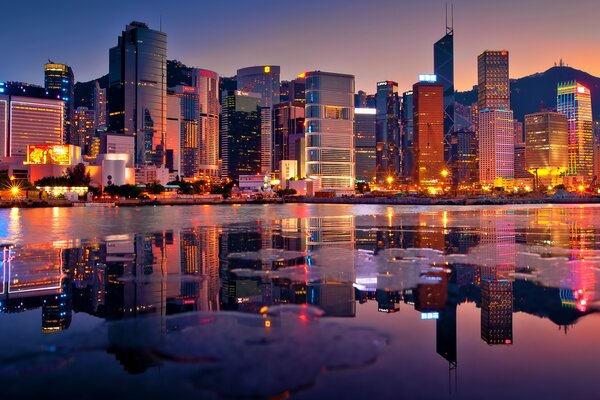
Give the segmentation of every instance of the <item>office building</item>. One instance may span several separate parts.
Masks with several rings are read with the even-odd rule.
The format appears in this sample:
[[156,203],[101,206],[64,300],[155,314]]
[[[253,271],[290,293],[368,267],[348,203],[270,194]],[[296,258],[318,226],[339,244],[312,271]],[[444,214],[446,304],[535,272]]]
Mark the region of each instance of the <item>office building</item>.
[[304,136],[304,127],[305,115],[304,102],[287,102],[276,104],[273,109],[273,133],[272,164],[274,168],[273,172],[280,177],[280,163],[284,160],[293,160],[299,163],[300,161],[301,145],[300,141]]
[[458,129],[453,132],[451,138],[450,147],[451,155],[453,162],[451,166],[451,180],[454,185],[470,185],[477,182],[479,179],[478,167],[477,163],[478,157],[478,142],[476,133],[472,130],[466,129]]
[[135,152],[135,137],[132,135],[127,135],[118,133],[102,132],[99,135],[99,150],[101,154],[127,154],[126,165],[127,168],[131,168],[134,166]]
[[306,73],[306,174],[308,178],[319,178],[323,189],[332,189],[338,192],[349,192],[354,193],[354,139],[354,76],[327,72],[315,71]]
[[110,49],[109,66],[109,86],[108,91],[109,131],[136,135],[136,165],[152,165],[163,166],[165,157],[164,146],[166,130],[166,68],[167,38],[164,32],[149,29],[145,23],[131,22],[119,37],[117,46]]
[[423,80],[413,85],[413,94],[414,132],[413,136],[414,160],[413,181],[423,186],[430,186],[439,184],[443,180],[442,173],[445,169],[444,152],[444,120],[443,97],[443,86],[431,80]]
[[78,146],[84,147],[86,138],[95,136],[95,110],[90,110],[86,107],[78,107],[73,113],[73,117],[71,125],[71,129],[73,133],[71,136],[71,144]]
[[219,98],[219,83],[220,79],[218,73],[204,69],[196,68],[192,70],[192,85],[197,92],[199,105],[198,110],[199,114],[197,118],[199,123],[200,148],[197,169],[197,173],[200,177],[207,178],[217,178],[219,174],[219,113],[220,109]]
[[514,171],[513,175],[515,179],[521,179],[530,178],[531,174],[527,171],[526,166],[526,147],[525,143],[519,142],[514,142]]
[[357,181],[370,182],[376,180],[377,172],[377,142],[376,138],[377,126],[377,110],[374,108],[355,108],[354,140],[355,150],[355,176]]
[[243,92],[259,94],[261,99],[261,107],[264,109],[260,112],[261,116],[261,169],[262,173],[270,173],[273,169],[271,153],[272,145],[272,109],[273,105],[279,103],[280,89],[280,66],[263,65],[244,68],[237,70],[237,89]]
[[94,90],[94,100],[95,122],[95,129],[102,130],[106,130],[107,126],[107,96],[106,89],[100,88],[98,80],[97,82],[96,80]]
[[9,90],[5,90],[6,95],[0,94],[0,159],[7,157],[26,157],[28,144],[62,144],[64,137],[64,104],[62,100],[11,95]]
[[453,27],[446,24],[446,34],[434,44],[434,74],[436,75],[438,83],[442,84],[444,92],[444,112],[445,152],[444,159],[449,166],[456,160],[451,159],[450,143],[454,129],[455,115],[454,80],[454,34]]
[[[188,138],[192,137],[197,139],[197,121],[188,119],[182,124],[182,104],[185,100],[182,97],[193,97],[184,92],[182,89],[191,89],[187,86],[179,86],[169,91],[167,95],[165,148],[165,166],[170,172],[182,177],[186,176],[182,170],[181,165],[181,157],[182,149],[181,142],[184,129],[188,135]],[[193,148],[192,160],[197,154],[197,146]],[[179,94],[173,91],[178,89]],[[193,174],[188,176],[194,176]]]
[[388,177],[397,178],[400,172],[401,166],[400,104],[400,99],[398,95],[398,83],[390,81],[377,82],[376,107],[376,138],[377,142],[376,151],[377,182],[385,182]]
[[478,56],[478,110],[495,109],[510,109],[509,63],[509,55],[508,51],[503,50],[501,51],[485,51]]
[[220,124],[220,132],[221,176],[236,179],[241,175],[254,175],[261,172],[261,143],[260,120],[260,109],[261,99],[260,94],[246,93],[238,90],[225,92],[222,96],[223,100]]
[[568,170],[569,162],[569,136],[568,123],[566,115],[554,112],[539,112],[541,113],[530,114],[525,116],[525,132],[526,144],[525,169],[533,174],[542,183],[546,185],[551,185],[553,181]]
[[514,179],[514,136],[513,113],[511,110],[501,109],[486,109],[479,111],[479,164],[480,182],[485,185],[493,185],[499,187],[503,187],[508,183]]
[[69,65],[55,63],[49,60],[44,66],[44,85],[46,90],[64,102],[64,119],[63,117],[64,129],[63,133],[64,135],[63,142],[69,144],[76,144],[77,139],[75,130],[71,129],[74,107],[74,73]]
[[593,125],[590,89],[575,81],[568,82],[558,83],[557,92],[557,111],[566,115],[568,123],[569,139],[569,161],[568,174],[573,175],[580,176],[587,180],[591,180],[593,173]]
[[414,134],[413,96],[413,91],[403,92],[401,107],[401,134],[402,166],[401,171],[403,179],[407,180],[411,179],[414,169],[414,150],[413,146]]

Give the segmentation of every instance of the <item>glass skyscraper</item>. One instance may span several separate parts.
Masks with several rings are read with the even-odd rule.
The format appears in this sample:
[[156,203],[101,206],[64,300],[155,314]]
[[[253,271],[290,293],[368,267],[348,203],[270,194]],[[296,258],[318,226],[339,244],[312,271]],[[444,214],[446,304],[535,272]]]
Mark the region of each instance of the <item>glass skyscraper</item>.
[[567,116],[569,135],[569,163],[568,174],[575,175],[591,178],[593,174],[593,126],[591,100],[591,94],[589,89],[576,81],[559,83],[557,89],[557,111]]
[[453,46],[454,40],[454,35],[453,28],[447,27],[447,34],[434,44],[434,73],[437,77],[437,81],[443,85],[444,91],[444,127],[445,137],[444,141],[445,145],[444,154],[445,161],[449,164],[453,164],[452,155],[450,148],[450,143],[454,129],[455,111],[454,80],[454,50]]
[[306,173],[308,178],[320,178],[322,189],[332,189],[338,192],[349,191],[354,191],[354,76],[349,75],[316,71],[306,73]]
[[220,109],[219,100],[219,75],[215,72],[203,69],[194,69],[192,72],[192,84],[198,95],[199,103],[198,115],[200,143],[198,165],[198,174],[202,177],[216,178],[219,174],[219,113]]
[[509,52],[504,50],[498,51],[491,51],[487,50],[478,56],[478,110],[495,109],[510,109],[509,65]]
[[377,118],[376,109],[372,108],[355,108],[354,142],[355,146],[355,173],[356,179],[361,181],[370,182],[376,179],[377,171],[377,142],[376,138],[377,128]]
[[264,66],[255,66],[239,69],[237,72],[237,89],[244,92],[260,94],[262,111],[261,112],[261,169],[262,173],[270,173],[273,169],[271,152],[272,150],[272,111],[273,105],[279,103],[280,93],[280,66],[262,65]]
[[70,66],[64,64],[60,64],[50,61],[44,65],[44,78],[45,88],[53,95],[64,102],[64,137],[63,139],[64,143],[78,145],[78,140],[76,130],[72,128],[74,108],[74,75]]
[[398,177],[401,167],[401,146],[400,123],[400,99],[398,95],[398,83],[390,81],[377,82],[376,107],[376,138],[377,142],[376,155],[377,181],[384,182],[387,177]]
[[401,173],[403,177],[407,179],[410,178],[413,170],[413,135],[414,131],[413,100],[413,91],[408,91],[403,93],[401,107],[401,134],[402,166]]
[[166,72],[167,38],[165,33],[149,29],[145,23],[133,22],[128,25],[118,40],[118,45],[110,49],[108,102],[109,120],[109,130],[122,133],[136,135],[136,166],[152,165],[163,166],[165,159],[166,109]]

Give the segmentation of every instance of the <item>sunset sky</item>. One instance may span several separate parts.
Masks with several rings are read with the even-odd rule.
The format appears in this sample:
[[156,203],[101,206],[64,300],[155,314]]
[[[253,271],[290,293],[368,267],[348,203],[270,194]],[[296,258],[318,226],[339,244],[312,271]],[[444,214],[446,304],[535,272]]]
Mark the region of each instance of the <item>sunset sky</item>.
[[[108,0],[88,2],[66,0],[62,2],[33,1],[12,1],[4,3],[2,9],[0,80],[43,84],[43,65],[47,59],[72,65],[77,81],[94,79],[108,72],[108,48],[116,45],[118,35],[131,20],[140,20],[157,30],[162,15],[162,27],[168,36],[168,56],[193,66],[211,69],[224,76],[234,75],[237,68],[263,64],[282,65],[282,79],[290,79],[302,71],[315,69],[354,74],[357,82],[356,87],[373,93],[378,80],[394,80],[400,82],[400,90],[407,90],[417,80],[417,74],[433,72],[433,43],[445,33],[444,0],[307,0],[294,2],[287,0],[218,1],[200,0],[163,1],[147,0]],[[600,0],[501,0],[454,0],[455,50],[455,80],[457,90],[470,89],[476,82],[476,56],[485,49],[506,49],[510,51],[510,76],[518,77],[546,70],[561,58],[569,65],[600,77]]]

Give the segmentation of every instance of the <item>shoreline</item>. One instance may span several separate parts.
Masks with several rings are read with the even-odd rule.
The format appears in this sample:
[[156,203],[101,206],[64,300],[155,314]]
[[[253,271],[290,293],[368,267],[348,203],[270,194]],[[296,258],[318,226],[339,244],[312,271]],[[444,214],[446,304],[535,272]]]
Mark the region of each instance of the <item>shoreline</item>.
[[36,208],[59,207],[87,207],[91,208],[114,207],[178,206],[265,204],[325,204],[378,205],[453,206],[492,205],[525,205],[548,204],[600,204],[600,197],[530,198],[520,198],[516,199],[506,198],[463,198],[459,199],[451,198],[426,198],[410,197],[393,199],[387,198],[344,197],[338,198],[311,198],[300,197],[296,198],[280,198],[255,200],[227,199],[222,200],[206,199],[163,199],[151,200],[125,199],[106,202],[72,202],[64,199],[40,200],[0,200],[0,208]]

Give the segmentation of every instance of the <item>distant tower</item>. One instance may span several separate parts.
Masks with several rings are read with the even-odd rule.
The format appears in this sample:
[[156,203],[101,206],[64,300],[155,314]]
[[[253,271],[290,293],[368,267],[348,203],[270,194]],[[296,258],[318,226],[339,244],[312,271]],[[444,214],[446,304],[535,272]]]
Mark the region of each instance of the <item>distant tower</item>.
[[384,183],[387,177],[392,177],[396,178],[399,174],[401,169],[401,161],[400,157],[401,153],[400,114],[400,105],[401,101],[398,92],[398,83],[391,81],[377,82],[376,107],[376,137],[377,145],[376,158],[377,180]]
[[443,85],[444,93],[444,159],[449,165],[453,162],[450,149],[451,138],[454,131],[455,111],[454,82],[454,39],[453,16],[453,4],[451,8],[450,22],[448,19],[448,9],[446,4],[446,34],[434,44],[434,73],[437,77],[437,82]]
[[75,131],[71,126],[74,112],[73,108],[74,88],[74,73],[69,65],[55,63],[49,60],[44,66],[45,81],[45,89],[54,92],[50,94],[56,94],[56,97],[64,102],[64,133],[63,142],[69,144],[77,144],[77,135]]

